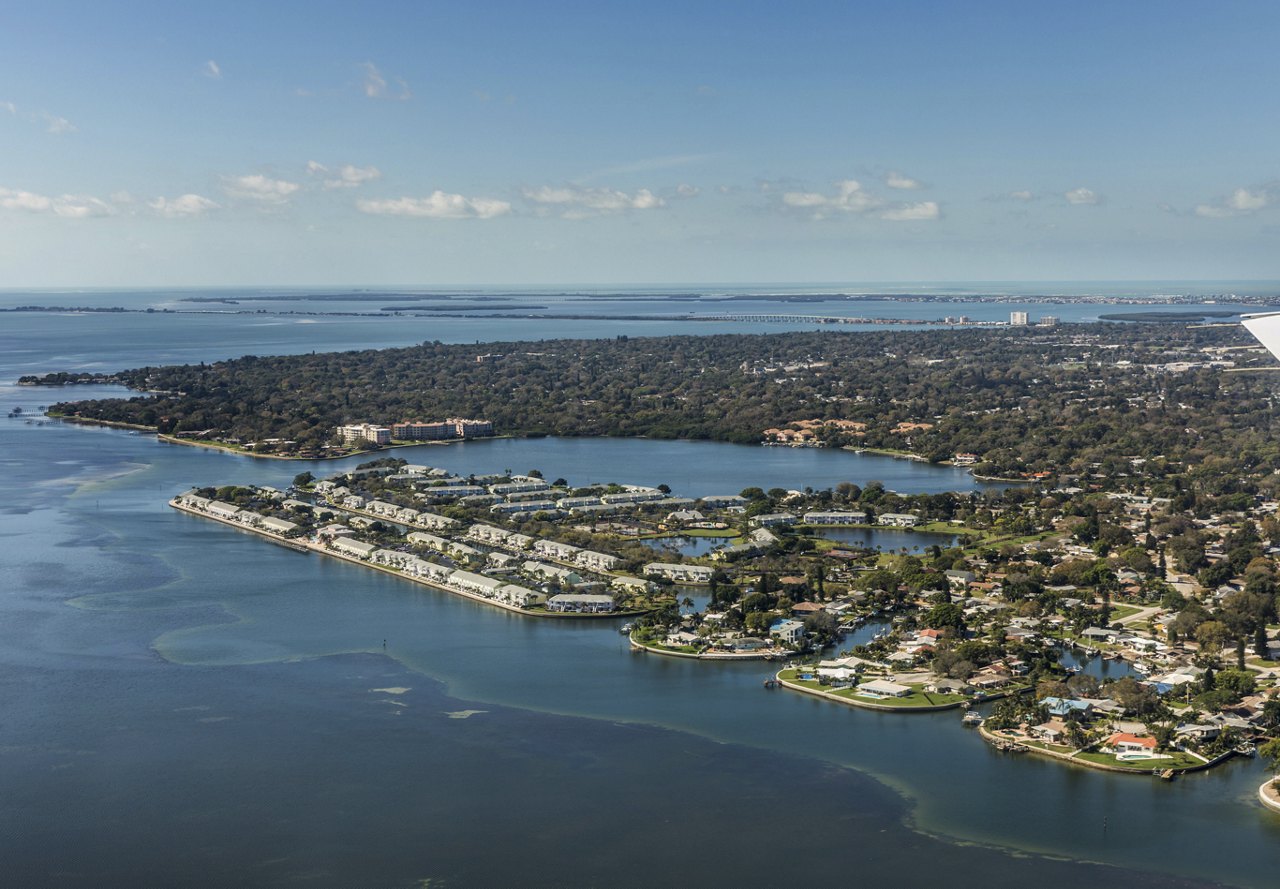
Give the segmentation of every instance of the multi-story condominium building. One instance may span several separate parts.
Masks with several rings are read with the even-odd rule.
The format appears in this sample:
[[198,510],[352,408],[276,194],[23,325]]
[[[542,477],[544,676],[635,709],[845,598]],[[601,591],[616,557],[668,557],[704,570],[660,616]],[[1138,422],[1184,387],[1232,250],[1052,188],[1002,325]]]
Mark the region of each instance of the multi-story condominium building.
[[389,444],[392,440],[392,431],[390,427],[383,426],[367,423],[358,423],[339,426],[337,430],[339,436],[345,444],[349,444],[361,440],[365,440],[379,444]]

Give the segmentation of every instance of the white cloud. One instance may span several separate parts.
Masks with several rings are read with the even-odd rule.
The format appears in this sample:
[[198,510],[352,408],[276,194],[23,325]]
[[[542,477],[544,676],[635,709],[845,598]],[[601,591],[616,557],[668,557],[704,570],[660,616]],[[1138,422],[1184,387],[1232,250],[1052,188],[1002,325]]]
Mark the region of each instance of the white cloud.
[[1035,199],[1035,195],[1029,190],[1017,190],[1009,192],[1007,197],[1011,199],[1024,202],[1028,202]]
[[1102,201],[1102,197],[1095,192],[1087,188],[1080,187],[1068,191],[1064,193],[1064,197],[1071,205],[1097,205]]
[[5,110],[12,115],[17,114],[17,108],[16,104],[10,101],[0,102],[0,108]]
[[[363,73],[361,86],[364,93],[368,98],[377,99],[389,97],[387,76],[386,78],[373,62],[363,62],[358,66]],[[413,93],[405,80],[397,76],[392,76],[399,88],[399,92],[393,97],[402,100],[412,99]]]
[[700,188],[691,184],[681,183],[676,187],[676,192],[679,197],[686,198],[692,198],[698,196],[701,192]]
[[659,208],[665,206],[665,201],[647,189],[639,189],[632,194],[612,189],[600,187],[585,188],[578,186],[542,186],[538,188],[525,188],[522,193],[524,198],[544,211],[558,207],[565,218],[584,218],[598,215]]
[[65,194],[57,197],[52,197],[21,190],[17,190],[0,187],[0,209],[13,210],[21,210],[37,213],[47,213],[66,218],[83,218],[112,215],[116,212],[109,204],[93,196]]
[[222,79],[222,74],[221,68],[215,60],[208,60],[203,67],[203,73],[208,77],[212,79]]
[[366,96],[370,98],[379,98],[385,95],[387,87],[387,82],[375,65],[371,62],[363,62],[360,67],[364,73],[362,87]]
[[508,214],[512,210],[509,202],[487,198],[469,198],[459,194],[450,194],[437,189],[429,196],[422,198],[406,197],[379,200],[365,199],[357,201],[356,206],[362,212],[374,215],[387,215],[447,219],[477,218],[488,219]]
[[922,184],[917,180],[895,171],[891,171],[886,175],[884,180],[886,185],[891,188],[897,189],[912,190],[921,188]]
[[814,192],[785,192],[782,196],[782,203],[788,207],[814,210],[814,218],[824,218],[830,211],[860,213],[864,213],[879,207],[883,203],[880,199],[866,192],[857,180],[843,180],[837,183],[836,191],[832,196]]
[[54,115],[47,112],[40,112],[39,117],[46,125],[47,132],[51,134],[60,135],[77,132],[77,127],[65,118]]
[[327,166],[313,160],[307,163],[306,168],[308,175],[324,177],[323,185],[325,189],[336,189],[357,187],[365,183],[380,178],[382,174],[378,168],[373,166],[365,167],[359,167],[349,164],[344,165],[333,171]]
[[69,218],[84,218],[114,215],[115,209],[105,202],[95,197],[80,195],[64,195],[55,199],[53,203],[53,211],[56,215]]
[[44,212],[52,209],[52,199],[46,196],[40,195],[25,191],[8,189],[0,187],[0,209],[17,209],[35,212]]
[[1239,215],[1237,212],[1220,205],[1201,204],[1196,206],[1194,211],[1195,215],[1205,218],[1224,218]]
[[291,195],[301,188],[299,184],[283,180],[273,179],[261,174],[224,177],[224,190],[233,197],[256,201],[266,204],[278,204],[285,203]]
[[1230,194],[1211,203],[1198,205],[1194,211],[1196,215],[1207,218],[1224,218],[1233,216],[1253,214],[1272,205],[1280,194],[1280,183],[1269,183],[1252,189],[1244,188],[1236,188]]
[[217,203],[200,195],[190,193],[171,199],[160,197],[148,202],[147,206],[158,215],[167,218],[188,218],[202,215],[211,210],[220,208]]
[[891,207],[880,214],[880,218],[891,221],[918,221],[938,219],[940,214],[939,205],[932,201],[905,204]]
[[1252,191],[1242,188],[1236,188],[1227,200],[1227,204],[1231,209],[1241,212],[1255,212],[1267,206],[1270,202],[1270,195],[1264,190]]

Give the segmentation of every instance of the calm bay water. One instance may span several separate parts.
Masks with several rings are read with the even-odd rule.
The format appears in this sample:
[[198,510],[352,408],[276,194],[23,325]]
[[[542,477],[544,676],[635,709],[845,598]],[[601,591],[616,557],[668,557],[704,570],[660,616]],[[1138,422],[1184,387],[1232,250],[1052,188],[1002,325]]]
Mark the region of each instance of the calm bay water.
[[[974,886],[1193,885],[1193,878],[1264,888],[1280,870],[1280,821],[1252,801],[1264,770],[1252,760],[1172,783],[1082,771],[990,750],[952,714],[906,717],[863,712],[760,687],[767,670],[758,664],[704,664],[632,654],[612,626],[530,621],[351,566],[275,547],[245,533],[168,510],[166,498],[195,483],[286,483],[298,471],[332,472],[344,465],[255,461],[118,431],[0,419],[0,552],[0,858],[12,885],[173,885],[280,884],[411,886],[427,879],[454,886],[651,884],[656,875],[709,885],[760,885],[805,877],[865,884]],[[878,479],[899,490],[940,490],[964,481],[937,467],[830,452],[685,443],[542,439],[403,450],[408,459],[472,471],[536,468],[580,482],[628,475],[687,494],[734,492],[749,483],[793,487]],[[158,362],[165,349],[207,360],[235,352],[282,352],[275,339],[204,340],[195,323],[166,345],[105,335],[62,338],[54,316],[40,332],[4,330],[0,377],[6,385],[27,367],[74,355],[110,368]],[[53,393],[3,385],[0,397],[32,411]],[[992,846],[1062,856],[1064,860],[1011,856]],[[1081,860],[1134,869],[1122,873]]]

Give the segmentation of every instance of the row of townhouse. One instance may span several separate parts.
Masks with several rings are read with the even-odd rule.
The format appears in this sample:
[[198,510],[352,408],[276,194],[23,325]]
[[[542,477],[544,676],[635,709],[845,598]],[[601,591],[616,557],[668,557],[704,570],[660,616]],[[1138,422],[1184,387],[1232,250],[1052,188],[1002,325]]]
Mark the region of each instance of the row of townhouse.
[[656,575],[680,583],[706,584],[710,582],[714,569],[706,566],[677,563],[664,563],[656,562],[643,565],[643,571],[645,575]]
[[535,553],[564,562],[571,563],[588,570],[599,572],[610,572],[625,563],[622,558],[611,554],[588,550],[556,541],[539,539],[531,546]]
[[432,501],[438,501],[482,496],[489,497],[485,488],[479,485],[468,483],[460,483],[435,486],[429,487],[418,495],[424,499]]
[[859,511],[812,511],[804,514],[803,519],[805,524],[821,526],[826,525],[859,525],[866,524],[868,518],[867,513]]
[[913,527],[919,523],[919,517],[909,514],[882,513],[877,518],[877,524],[887,526],[907,528]]
[[546,603],[546,609],[553,612],[568,613],[610,613],[616,608],[612,596],[601,594],[562,593],[549,598]]
[[427,511],[422,511],[409,507],[403,507],[396,504],[378,500],[373,500],[366,503],[364,511],[405,523],[436,530],[445,530],[459,523],[456,520]]
[[602,504],[608,506],[634,504],[662,500],[666,498],[666,494],[659,489],[639,486],[627,486],[627,489],[622,492],[601,495],[599,499]]
[[540,479],[523,479],[518,481],[514,481],[490,485],[488,489],[489,493],[500,496],[507,496],[513,494],[547,491],[551,486],[546,482]]
[[333,549],[369,562],[398,569],[407,575],[420,578],[447,589],[470,594],[511,606],[527,608],[543,604],[547,596],[534,590],[499,579],[441,565],[398,550],[381,549],[372,544],[348,538],[337,538],[330,543]]
[[714,508],[745,507],[748,503],[747,499],[739,495],[711,495],[700,498],[700,501],[705,507]]
[[288,535],[300,528],[297,523],[269,516],[265,516],[251,510],[242,509],[232,504],[201,497],[192,492],[176,497],[176,502],[187,508],[203,512],[220,519],[267,531],[279,535]]
[[410,542],[454,558],[463,559],[477,558],[481,555],[480,551],[463,543],[444,537],[422,532],[410,532],[406,538]]
[[497,514],[508,515],[543,512],[551,514],[558,514],[559,510],[553,500],[528,500],[498,503],[491,506],[490,511]]
[[521,569],[526,575],[544,580],[554,580],[572,587],[576,587],[585,583],[585,579],[573,569],[548,563],[531,560],[526,560],[521,564]]
[[532,537],[494,526],[477,523],[472,525],[467,529],[466,536],[471,539],[484,544],[519,551],[527,550],[535,541]]
[[755,516],[751,519],[751,523],[757,527],[769,527],[795,524],[796,516],[790,513],[783,512],[781,513],[762,514]]

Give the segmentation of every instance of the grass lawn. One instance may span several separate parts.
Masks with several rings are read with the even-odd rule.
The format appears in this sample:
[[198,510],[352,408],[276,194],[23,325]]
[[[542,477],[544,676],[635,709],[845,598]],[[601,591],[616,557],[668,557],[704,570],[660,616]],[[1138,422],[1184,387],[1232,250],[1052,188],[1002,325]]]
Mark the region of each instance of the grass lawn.
[[809,689],[827,692],[836,697],[850,698],[855,701],[902,709],[910,709],[959,703],[968,699],[965,695],[940,694],[934,693],[926,694],[917,686],[911,686],[917,690],[909,696],[898,698],[876,698],[857,694],[856,689],[842,688],[836,689],[823,685],[815,680],[802,680],[797,678],[799,672],[793,668],[779,672],[779,677],[784,680]]
[[882,698],[859,695],[855,689],[842,689],[834,693],[836,697],[845,697],[868,703],[895,708],[908,709],[946,705],[959,703],[969,699],[965,696],[961,695],[930,693],[926,694],[918,689],[912,694],[904,697],[890,698]]
[[1125,762],[1118,760],[1113,754],[1097,753],[1083,753],[1074,758],[1095,763],[1140,772],[1149,772],[1153,769],[1180,769],[1203,765],[1202,761],[1185,753],[1178,751],[1174,751],[1166,758],[1161,759]]
[[1142,608],[1126,605],[1120,605],[1116,606],[1112,606],[1110,618],[1111,622],[1123,620],[1141,612]]
[[1068,746],[1057,745],[1042,741],[1030,740],[1023,740],[1022,743],[1027,746],[1036,748],[1051,752],[1064,754],[1068,754],[1074,749]]

